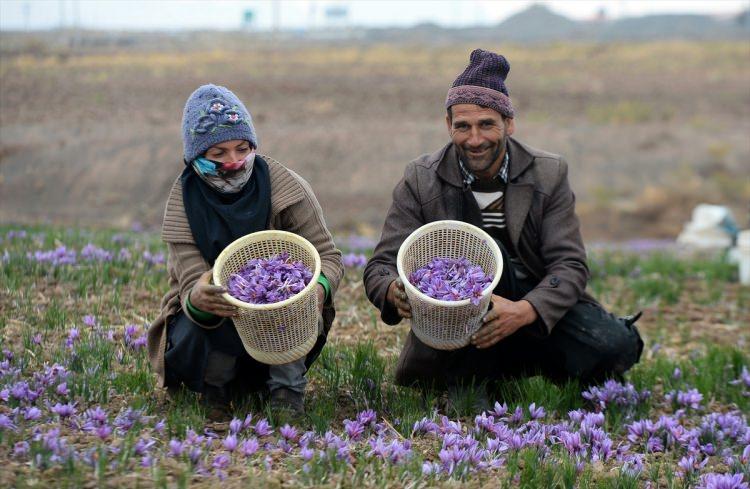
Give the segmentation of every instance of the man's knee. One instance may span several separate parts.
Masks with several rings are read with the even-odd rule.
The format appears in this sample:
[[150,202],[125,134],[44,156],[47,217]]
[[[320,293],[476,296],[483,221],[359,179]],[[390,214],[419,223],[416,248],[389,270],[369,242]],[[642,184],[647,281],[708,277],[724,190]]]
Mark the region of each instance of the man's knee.
[[638,361],[643,347],[643,343],[637,330],[630,322],[614,317],[598,305],[587,303],[579,303],[571,309],[561,322],[556,326],[550,339],[565,351],[567,373],[575,377],[589,378],[594,381],[602,380],[607,377],[618,376],[624,373]]
[[623,319],[612,317],[605,327],[606,334],[602,338],[600,354],[601,356],[600,364],[607,370],[617,374],[622,374],[639,361],[643,346],[643,342],[635,325],[627,324]]

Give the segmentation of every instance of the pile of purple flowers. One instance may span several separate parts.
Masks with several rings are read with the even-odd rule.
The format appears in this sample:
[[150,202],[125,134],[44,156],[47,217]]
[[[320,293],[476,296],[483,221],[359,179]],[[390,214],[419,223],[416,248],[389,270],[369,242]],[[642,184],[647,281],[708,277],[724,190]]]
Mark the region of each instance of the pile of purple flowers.
[[480,266],[474,264],[465,258],[455,259],[438,257],[409,275],[409,281],[423,293],[435,299],[446,301],[458,301],[470,298],[473,304],[479,304],[484,289],[493,279],[486,275]]
[[228,292],[234,297],[245,302],[255,304],[269,304],[279,302],[287,299],[302,291],[312,278],[312,272],[300,261],[291,261],[287,251],[269,258],[256,258],[251,260],[237,273],[231,275],[228,284]]

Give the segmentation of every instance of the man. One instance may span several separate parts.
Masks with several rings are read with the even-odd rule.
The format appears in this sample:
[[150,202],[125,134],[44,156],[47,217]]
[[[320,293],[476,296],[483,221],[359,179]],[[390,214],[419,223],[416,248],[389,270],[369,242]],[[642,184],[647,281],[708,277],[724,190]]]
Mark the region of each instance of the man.
[[410,163],[395,190],[379,243],[363,274],[368,299],[380,310],[383,321],[392,325],[411,317],[409,304],[395,265],[399,246],[416,229],[425,223],[446,219],[464,221],[485,229],[501,246],[505,267],[482,325],[467,347],[452,351],[439,351],[425,345],[410,331],[396,368],[397,384],[444,385],[450,390],[472,381],[483,382],[515,376],[540,373],[556,381],[577,378],[588,384],[619,376],[639,360],[643,345],[632,318],[619,319],[606,312],[585,290],[589,272],[567,173],[567,163],[560,156],[534,149],[514,139],[514,111],[505,83],[510,67],[504,56],[478,49],[471,53],[469,65],[448,90],[446,120],[451,142],[431,155],[425,155]]

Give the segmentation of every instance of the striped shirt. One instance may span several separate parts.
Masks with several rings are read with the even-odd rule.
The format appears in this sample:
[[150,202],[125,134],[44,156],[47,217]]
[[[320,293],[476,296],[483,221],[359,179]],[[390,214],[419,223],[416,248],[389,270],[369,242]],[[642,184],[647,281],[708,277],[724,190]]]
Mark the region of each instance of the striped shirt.
[[483,217],[483,226],[488,232],[494,229],[503,231],[506,227],[504,211],[504,200],[505,188],[508,179],[509,159],[509,154],[506,150],[504,157],[503,162],[496,178],[489,182],[483,182],[477,179],[475,175],[468,170],[459,158],[459,163],[465,184],[471,187],[473,193]]
[[509,153],[506,149],[503,163],[496,177],[488,181],[481,181],[467,169],[459,158],[459,164],[463,177],[464,184],[471,188],[474,197],[482,214],[483,223],[482,227],[488,234],[501,243],[507,252],[516,279],[526,279],[531,275],[516,255],[506,224],[505,213],[505,192],[508,181],[509,161]]

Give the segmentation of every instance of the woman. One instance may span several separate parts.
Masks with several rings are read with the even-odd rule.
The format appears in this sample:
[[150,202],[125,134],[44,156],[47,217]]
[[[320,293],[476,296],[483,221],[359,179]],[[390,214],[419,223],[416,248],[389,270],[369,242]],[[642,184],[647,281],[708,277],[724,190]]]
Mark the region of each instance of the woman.
[[[288,409],[298,415],[304,412],[305,372],[320,352],[335,315],[333,297],[343,272],[341,253],[335,246],[322,216],[322,210],[307,182],[274,159],[254,153],[258,145],[251,117],[244,105],[231,91],[221,86],[205,85],[198,88],[187,100],[182,118],[182,130],[185,168],[172,186],[164,216],[162,237],[169,249],[168,267],[170,289],[164,297],[160,315],[149,328],[149,358],[161,386],[174,387],[183,384],[192,390],[202,393],[202,399],[211,406],[214,416],[227,410],[230,386],[250,391],[268,387],[272,407]],[[306,357],[290,364],[270,366],[259,363],[247,354],[231,320],[238,310],[220,296],[226,289],[211,284],[212,266],[222,250],[236,239],[250,233],[268,229],[286,230],[304,237],[316,247],[321,257],[321,273],[317,288],[322,317],[319,339]]]

